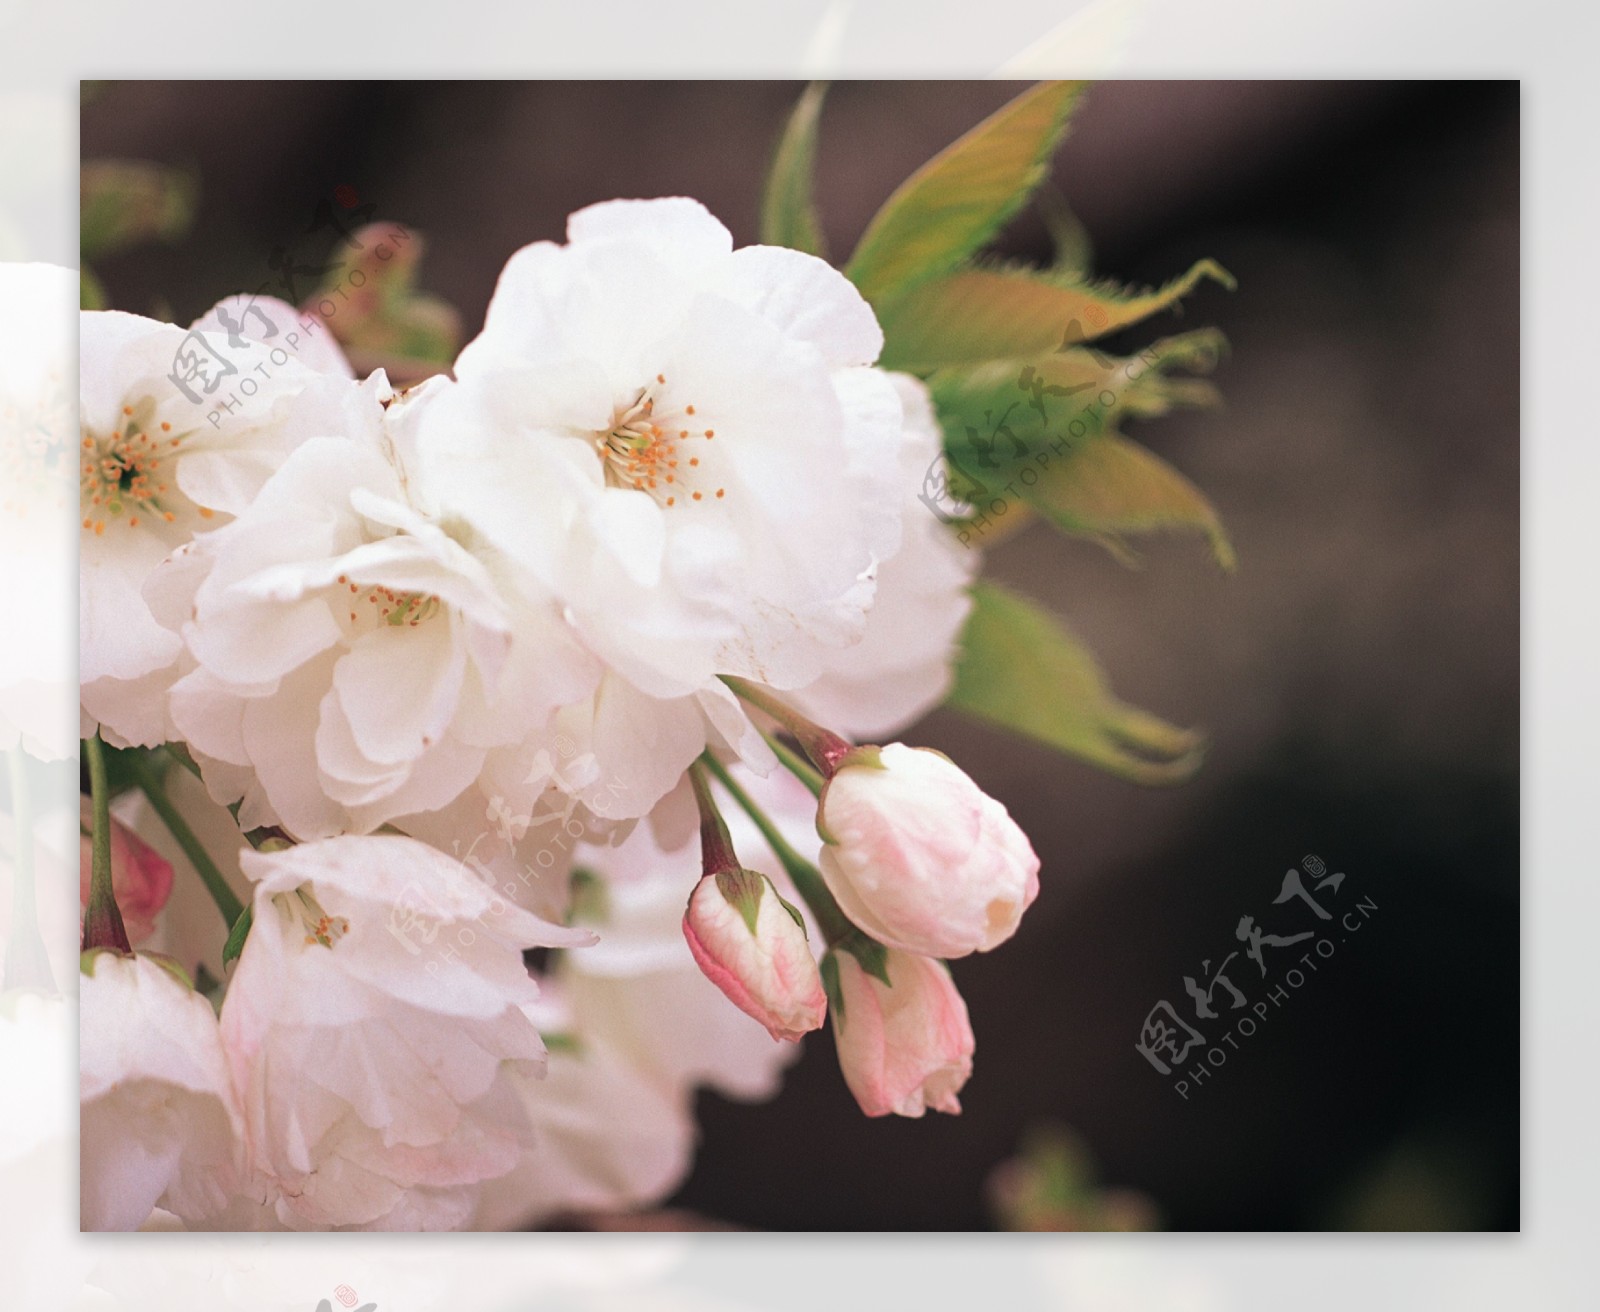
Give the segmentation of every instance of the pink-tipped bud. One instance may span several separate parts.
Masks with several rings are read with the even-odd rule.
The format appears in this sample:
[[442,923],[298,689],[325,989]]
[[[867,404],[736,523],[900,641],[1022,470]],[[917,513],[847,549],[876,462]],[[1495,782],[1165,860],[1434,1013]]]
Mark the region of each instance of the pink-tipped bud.
[[965,1005],[944,964],[930,958],[869,946],[870,972],[847,947],[830,953],[823,965],[834,1007],[833,1018],[838,1056],[847,1085],[866,1115],[921,1117],[929,1108],[954,1115],[961,1111],[957,1094],[971,1075],[975,1041]]
[[827,886],[851,921],[882,944],[906,952],[948,959],[991,949],[1015,934],[1022,914],[1037,895],[1040,863],[1028,840],[1001,803],[982,792],[962,770],[939,752],[893,744],[882,748],[859,748],[844,760],[822,792],[817,825],[825,841],[818,864]]
[[822,1025],[826,1011],[826,998],[798,911],[784,901],[764,875],[752,871],[737,869],[704,875],[690,897],[682,926],[691,951],[702,972],[737,1006],[765,1026],[774,1039],[796,1040]]
[[[142,942],[154,933],[156,916],[165,905],[171,892],[173,877],[172,866],[120,820],[112,818],[110,829],[112,884],[117,906],[130,944]],[[92,878],[92,839],[86,831],[92,829],[93,815],[90,800],[86,796],[81,801],[80,854],[80,906],[88,907]]]

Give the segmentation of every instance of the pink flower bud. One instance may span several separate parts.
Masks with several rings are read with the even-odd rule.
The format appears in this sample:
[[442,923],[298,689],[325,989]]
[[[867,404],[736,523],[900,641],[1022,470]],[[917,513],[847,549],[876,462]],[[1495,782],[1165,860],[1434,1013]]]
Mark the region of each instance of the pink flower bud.
[[766,877],[752,871],[735,869],[704,876],[690,897],[682,926],[691,952],[704,974],[738,1007],[763,1024],[775,1039],[795,1040],[822,1025],[826,1010],[826,998],[799,914],[782,899]]
[[965,1005],[944,964],[926,957],[884,950],[876,972],[870,973],[848,949],[831,952],[823,964],[834,1006],[833,1016],[838,1056],[847,1085],[867,1116],[897,1115],[920,1118],[928,1108],[956,1115],[961,1110],[957,1095],[971,1074],[975,1042]]
[[[113,889],[129,942],[137,943],[149,938],[155,929],[155,918],[166,903],[171,891],[173,876],[172,866],[128,827],[113,817],[110,832]],[[80,813],[80,906],[87,907],[92,879],[92,805],[88,797],[82,797]]]
[[1037,896],[1039,862],[1028,840],[1001,803],[982,792],[964,772],[939,752],[893,744],[852,752],[829,781],[822,794],[817,827],[825,839],[819,865],[827,886],[851,921],[886,946],[927,956],[953,958],[993,948],[1015,934],[1022,914]]

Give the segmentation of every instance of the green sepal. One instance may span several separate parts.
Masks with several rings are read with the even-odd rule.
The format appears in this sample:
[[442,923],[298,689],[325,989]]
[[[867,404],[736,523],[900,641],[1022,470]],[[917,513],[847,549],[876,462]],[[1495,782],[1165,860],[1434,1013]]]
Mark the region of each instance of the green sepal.
[[830,949],[823,957],[819,965],[819,972],[828,1002],[829,1012],[836,1028],[842,1029],[845,1019],[845,1009],[836,953]]
[[137,955],[159,966],[189,991],[197,991],[196,981],[184,965],[175,958],[167,954],[141,950]]
[[223,948],[222,962],[224,969],[240,956],[251,928],[253,917],[252,907],[247,904],[232,927]]
[[80,954],[80,973],[88,977],[93,977],[97,959],[103,954],[108,953],[118,957],[132,956],[132,953],[124,953],[113,947],[97,946],[83,950]]
[[847,935],[836,944],[837,949],[849,952],[868,975],[878,979],[887,987],[892,987],[887,965],[888,948],[858,929]]
[[780,905],[788,914],[809,941],[809,934],[802,915],[799,909],[782,897],[774,887],[772,891],[774,896],[778,899]]
[[837,769],[841,770],[846,767],[857,766],[874,769],[887,769],[882,760],[882,746],[868,744],[853,747],[838,763]]
[[838,772],[849,766],[857,766],[870,769],[887,769],[881,758],[881,747],[876,745],[859,745],[852,748],[838,763],[833,776],[825,782],[818,796],[818,806],[815,823],[816,832],[824,844],[837,846],[839,841],[825,828],[824,819],[828,791]]
[[761,899],[770,883],[765,876],[750,870],[737,868],[716,873],[717,888],[726,902],[738,910],[753,937],[756,933]]

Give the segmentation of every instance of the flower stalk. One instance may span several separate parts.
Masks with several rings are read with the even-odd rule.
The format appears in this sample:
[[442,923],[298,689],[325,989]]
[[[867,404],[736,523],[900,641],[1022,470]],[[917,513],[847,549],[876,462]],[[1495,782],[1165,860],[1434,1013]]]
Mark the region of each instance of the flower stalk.
[[826,781],[805,758],[791,748],[779,736],[762,731],[762,736],[784,767],[804,784],[813,795],[819,797]]
[[700,816],[700,834],[703,875],[714,875],[740,869],[727,826],[716,806],[705,771],[697,762],[689,766],[689,774]]
[[739,698],[771,717],[798,742],[825,779],[831,778],[847,755],[857,749],[848,740],[814,723],[775,697],[769,689],[736,676],[721,676],[724,682]]
[[832,947],[858,931],[845,916],[824,883],[818,870],[801,856],[784,838],[775,825],[749,794],[732,777],[723,765],[708,752],[699,759],[756,826],[777,857],[821,929],[827,944]]
[[[150,757],[136,753],[132,757],[132,772],[137,784],[186,855],[209,892],[231,933],[245,908],[203,845],[166,794],[161,776]],[[100,825],[97,818],[97,844]]]
[[111,843],[110,796],[103,746],[98,734],[83,741],[83,752],[88,766],[93,814],[91,888],[85,915],[81,947],[85,951],[96,948],[109,948],[124,953],[132,952],[113,887]]

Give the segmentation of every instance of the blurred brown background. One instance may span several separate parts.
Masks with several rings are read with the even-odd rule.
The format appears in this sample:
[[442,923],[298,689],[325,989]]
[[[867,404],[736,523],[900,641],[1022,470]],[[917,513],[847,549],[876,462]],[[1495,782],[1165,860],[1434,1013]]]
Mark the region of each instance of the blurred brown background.
[[[1172,1228],[1515,1228],[1519,1217],[1518,591],[1519,91],[1517,84],[1126,83],[1095,87],[1057,160],[1054,180],[1093,235],[1098,273],[1156,284],[1209,254],[1239,277],[1239,291],[1201,290],[1178,323],[1220,325],[1232,341],[1223,409],[1139,425],[1134,432],[1212,495],[1239,549],[1239,572],[1221,576],[1196,541],[1152,540],[1137,572],[1086,545],[1035,528],[994,551],[989,571],[1052,605],[1102,657],[1121,696],[1211,735],[1210,758],[1192,784],[1143,790],[941,712],[908,737],[951,751],[1018,816],[1044,858],[1043,892],[1013,945],[955,965],[980,1041],[963,1117],[866,1122],[848,1099],[824,1037],[814,1036],[777,1101],[754,1107],[703,1097],[700,1164],[675,1203],[736,1224],[779,1229],[968,1229],[992,1224],[983,1182],[1031,1124],[1060,1120],[1083,1133],[1107,1182],[1144,1191]],[[202,190],[191,236],[109,259],[98,269],[116,306],[188,321],[224,294],[266,282],[275,246],[300,251],[316,203],[342,185],[427,237],[423,284],[456,304],[474,332],[506,256],[531,239],[560,238],[568,211],[610,196],[696,195],[748,243],[767,152],[800,87],[792,83],[120,84],[106,87],[82,114],[83,155],[155,159],[194,168]],[[1133,1049],[1145,1013],[1161,997],[1187,1008],[1180,979],[1230,951],[1241,914],[1269,923],[1283,871],[1315,852],[1380,910],[1185,1102]],[[904,174],[1016,92],[995,83],[837,84],[823,114],[818,200],[836,259]],[[1009,254],[1047,258],[1045,228],[1031,213],[1005,234]],[[1241,956],[1231,972],[1253,1001],[1263,994]],[[1140,342],[1175,326],[1169,315],[1127,337]]]

